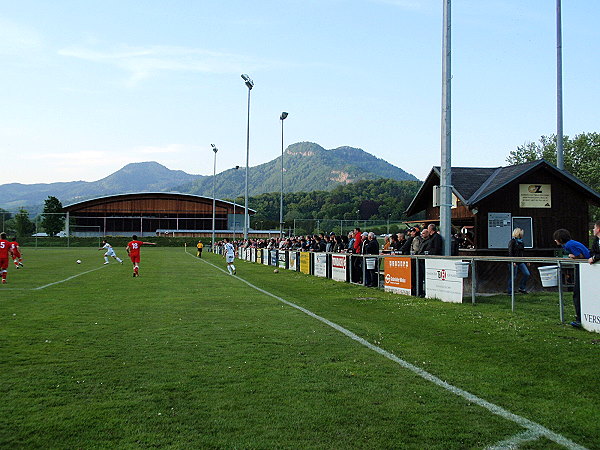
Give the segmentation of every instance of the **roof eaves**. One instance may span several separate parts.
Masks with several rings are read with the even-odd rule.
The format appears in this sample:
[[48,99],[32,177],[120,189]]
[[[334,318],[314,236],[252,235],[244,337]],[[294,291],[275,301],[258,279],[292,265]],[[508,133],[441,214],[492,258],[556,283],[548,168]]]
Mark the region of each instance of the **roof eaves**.
[[[523,165],[523,169],[512,176],[491,190],[483,194],[483,190],[479,189],[476,194],[480,195],[477,198],[474,194],[469,201],[471,206],[481,201],[494,193],[507,185],[513,181],[517,178],[523,175],[537,167],[543,163],[547,162],[543,160],[539,160],[534,163],[536,164],[524,163]],[[497,173],[495,173],[494,178],[498,175],[504,170],[508,168],[515,167],[513,166],[499,167]],[[490,183],[486,183],[490,185],[492,180],[490,179]]]
[[418,191],[413,198],[413,199],[405,211],[406,214],[410,216],[415,214],[421,211],[412,212],[414,213],[410,214],[409,213],[414,206],[418,201],[420,201],[422,195],[422,191],[424,190],[428,180],[430,179],[431,175],[435,173],[439,176],[439,172],[437,171],[435,165],[431,170],[427,177],[426,177]]
[[502,167],[498,167],[488,178],[480,187],[465,203],[468,206],[474,205],[478,200],[478,196],[488,188],[488,187],[501,171]]

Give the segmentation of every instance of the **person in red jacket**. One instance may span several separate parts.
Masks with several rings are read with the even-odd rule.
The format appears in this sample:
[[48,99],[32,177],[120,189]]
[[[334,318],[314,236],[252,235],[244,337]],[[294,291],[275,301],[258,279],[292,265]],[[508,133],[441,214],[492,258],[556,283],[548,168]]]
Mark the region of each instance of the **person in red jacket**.
[[23,266],[22,259],[22,255],[20,251],[20,247],[18,242],[16,241],[16,237],[13,237],[11,244],[11,251],[13,259],[13,263],[14,263],[16,268],[18,269]]
[[133,277],[139,277],[139,263],[141,258],[140,255],[140,250],[142,245],[157,245],[154,243],[139,241],[137,235],[133,235],[132,238],[133,240],[128,243],[126,247],[126,250],[133,264]]
[[11,242],[7,240],[7,235],[3,231],[0,235],[0,272],[2,281],[2,284],[6,284],[7,270],[9,262],[9,254],[11,251]]

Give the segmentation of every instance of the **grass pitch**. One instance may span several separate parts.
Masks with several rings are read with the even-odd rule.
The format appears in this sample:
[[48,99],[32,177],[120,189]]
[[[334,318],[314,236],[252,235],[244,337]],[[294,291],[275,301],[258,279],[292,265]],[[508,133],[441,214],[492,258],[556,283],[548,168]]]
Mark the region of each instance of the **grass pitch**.
[[[1,447],[74,448],[156,447],[187,448],[485,448],[516,436],[525,429],[431,383],[319,321],[255,289],[179,249],[142,248],[141,277],[132,279],[130,263],[103,265],[102,253],[91,249],[25,250],[25,270],[9,269],[8,284],[0,288],[0,443]],[[582,446],[600,448],[599,336],[559,324],[556,299],[549,295],[520,297],[517,313],[511,313],[508,296],[485,298],[485,303],[457,305],[391,294],[281,270],[277,275],[268,267],[236,260],[238,276],[261,288],[332,321],[372,343],[458,387],[507,410],[538,423]],[[520,448],[559,448],[554,442],[541,437],[524,443]],[[204,259],[224,269],[224,259],[205,253]]]

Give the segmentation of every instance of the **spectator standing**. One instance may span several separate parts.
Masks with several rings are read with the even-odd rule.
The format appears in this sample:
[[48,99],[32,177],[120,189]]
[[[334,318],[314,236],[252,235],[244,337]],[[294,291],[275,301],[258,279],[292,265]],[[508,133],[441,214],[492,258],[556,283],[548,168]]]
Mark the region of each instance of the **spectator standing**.
[[443,240],[441,236],[437,230],[436,224],[430,224],[427,228],[429,232],[429,237],[430,243],[429,241],[428,255],[443,255]]
[[392,249],[390,236],[388,235],[386,235],[384,239],[384,244],[382,250],[382,251],[387,253],[391,252]]
[[417,226],[415,226],[414,229],[415,234],[411,244],[410,254],[415,255],[415,254],[419,254],[421,245],[423,240],[423,237],[422,237],[420,228]]
[[[512,238],[509,242],[508,247],[508,257],[524,257],[524,246],[523,237],[524,231],[520,228],[515,228],[512,234]],[[519,292],[527,295],[526,285],[531,273],[528,268],[529,264],[513,262],[511,265],[513,267],[515,284],[517,279],[519,270],[522,274],[519,286]],[[509,269],[508,287],[507,291],[510,296],[512,293],[511,286],[510,265]]]
[[[406,234],[402,232],[395,234],[392,235],[392,239],[396,239],[395,245],[391,245],[395,248],[394,249],[395,252],[399,252],[402,247],[406,242],[407,241],[406,236]],[[392,243],[394,244],[394,240]]]
[[[366,259],[374,259],[374,265],[372,260],[370,264],[366,264],[365,275],[365,285],[371,287],[378,287],[378,282],[377,267],[378,257],[368,258]],[[373,232],[369,232],[364,246],[364,254],[371,255],[379,255],[379,244],[375,235]]]
[[[569,259],[585,259],[589,260],[591,258],[589,250],[581,243],[572,239],[569,231],[565,229],[559,229],[554,232],[553,238],[558,245],[561,245],[564,250],[568,252]],[[580,328],[581,324],[580,290],[579,279],[579,265],[575,264],[574,282],[573,291],[573,300],[576,316],[576,320],[570,323],[573,327]]]
[[353,242],[354,253],[359,254],[361,253],[362,243],[362,235],[359,227],[355,227],[354,238],[354,244]]
[[[425,296],[425,259],[419,259],[418,262],[419,268],[418,272],[417,289],[417,295],[421,297]],[[417,254],[422,255],[428,255],[431,241],[429,235],[429,230],[426,228],[421,231],[420,239],[419,250]],[[414,238],[417,240],[417,237]]]
[[411,254],[411,250],[413,241],[416,235],[416,231],[414,227],[409,229],[409,236],[406,240],[404,244],[400,247],[399,252],[400,254],[407,255]]
[[396,234],[392,234],[391,237],[391,243],[390,245],[392,252],[396,253],[399,252],[400,249],[402,245],[400,243]]
[[594,241],[592,245],[590,259],[589,257],[588,263],[593,264],[600,260],[600,221],[597,221],[594,226],[593,230],[593,234],[595,237]]

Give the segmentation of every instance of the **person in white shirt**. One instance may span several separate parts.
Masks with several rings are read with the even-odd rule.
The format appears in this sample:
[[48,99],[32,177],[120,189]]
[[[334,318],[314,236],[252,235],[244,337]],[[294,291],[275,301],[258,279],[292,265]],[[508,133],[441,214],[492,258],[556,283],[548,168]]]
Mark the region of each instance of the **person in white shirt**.
[[121,264],[123,264],[123,261],[118,257],[117,257],[115,252],[111,245],[105,240],[103,240],[102,243],[104,245],[97,250],[101,250],[105,249],[106,251],[104,255],[105,260],[104,265],[109,264],[108,257],[110,256],[114,258]]
[[236,273],[236,269],[234,265],[233,264],[235,256],[235,249],[232,243],[230,243],[229,239],[225,237],[225,243],[224,247],[225,251],[225,256],[227,264],[227,268],[229,272],[230,275],[235,275]]

